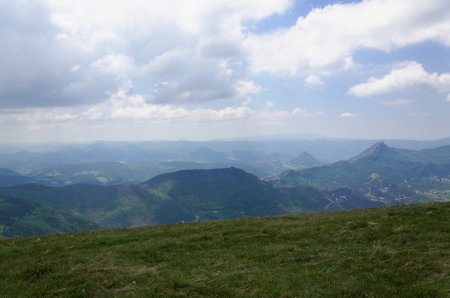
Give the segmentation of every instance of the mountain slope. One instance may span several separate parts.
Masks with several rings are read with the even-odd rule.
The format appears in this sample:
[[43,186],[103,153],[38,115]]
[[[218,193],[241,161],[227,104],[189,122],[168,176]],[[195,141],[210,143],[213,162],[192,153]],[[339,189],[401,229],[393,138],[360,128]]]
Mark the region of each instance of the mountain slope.
[[117,227],[134,226],[154,224],[151,211],[145,201],[146,198],[137,197],[135,193],[135,187],[129,185],[107,186],[77,184],[64,187],[51,187],[34,184],[28,185],[21,185],[5,188],[0,188],[0,193],[9,196],[20,198],[29,202],[51,207],[59,211],[78,214],[102,227]]
[[347,188],[340,188],[329,191],[323,190],[308,186],[297,186],[299,187],[283,188],[279,188],[280,192],[287,198],[286,210],[301,212],[321,211],[332,210],[342,210],[358,208],[380,207],[385,205],[382,203],[365,198],[362,194]]
[[450,145],[446,145],[446,146],[437,147],[437,148],[424,149],[419,151],[419,154],[427,159],[429,163],[444,164],[450,164]]
[[0,240],[0,288],[4,297],[39,297],[43,296],[88,297],[260,297],[447,297],[450,292],[450,224],[450,203],[433,204],[371,209],[268,218],[243,219],[230,221],[172,225],[128,230],[123,229],[35,238],[20,238]]

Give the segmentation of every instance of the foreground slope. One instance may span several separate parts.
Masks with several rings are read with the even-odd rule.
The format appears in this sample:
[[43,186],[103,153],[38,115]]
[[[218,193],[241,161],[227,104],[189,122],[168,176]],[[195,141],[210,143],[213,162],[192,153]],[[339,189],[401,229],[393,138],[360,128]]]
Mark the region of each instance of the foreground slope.
[[329,297],[449,297],[450,290],[450,203],[433,204],[371,209],[270,218],[244,219],[231,221],[173,225],[127,230],[116,230],[34,238],[18,238],[0,241],[0,288],[4,297],[71,296],[214,296]]

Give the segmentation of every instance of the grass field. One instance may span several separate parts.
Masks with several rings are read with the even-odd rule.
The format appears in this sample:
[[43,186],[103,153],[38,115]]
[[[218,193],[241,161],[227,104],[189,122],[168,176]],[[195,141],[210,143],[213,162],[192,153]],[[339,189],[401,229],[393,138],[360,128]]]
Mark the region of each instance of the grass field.
[[307,297],[450,297],[450,203],[435,204],[335,212],[268,218],[244,219],[229,221],[172,225],[124,230],[113,230],[32,238],[0,239],[0,296],[6,297],[70,296],[74,297],[135,296],[139,297],[160,296],[176,296]]

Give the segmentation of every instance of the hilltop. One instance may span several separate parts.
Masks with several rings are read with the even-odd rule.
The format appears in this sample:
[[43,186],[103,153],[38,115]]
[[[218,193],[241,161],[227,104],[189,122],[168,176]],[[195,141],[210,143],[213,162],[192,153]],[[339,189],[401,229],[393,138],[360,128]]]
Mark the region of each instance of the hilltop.
[[450,203],[431,204],[290,216],[170,225],[125,230],[123,229],[32,238],[19,238],[0,240],[0,288],[4,297],[72,296],[94,297],[153,296],[196,296],[295,297],[448,297],[450,290]]
[[284,214],[285,210],[279,205],[282,198],[280,192],[255,176],[237,168],[230,168],[203,170],[185,170],[167,174],[163,174],[151,179],[143,184],[143,192],[158,197],[158,206],[154,213],[157,223],[173,223],[184,221],[206,220]]

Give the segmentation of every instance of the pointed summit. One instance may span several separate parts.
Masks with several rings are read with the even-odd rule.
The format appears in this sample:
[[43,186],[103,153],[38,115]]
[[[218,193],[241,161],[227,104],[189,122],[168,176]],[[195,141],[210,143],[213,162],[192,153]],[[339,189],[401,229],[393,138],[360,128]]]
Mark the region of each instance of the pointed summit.
[[290,161],[291,164],[301,168],[306,168],[320,165],[320,163],[315,157],[308,153],[308,152],[305,151]]
[[390,151],[390,148],[382,141],[380,141],[375,144],[358,155],[350,160],[350,162],[355,162],[361,160],[365,160],[369,159],[374,160],[378,159],[386,153]]
[[389,147],[382,141],[378,141],[380,142],[375,143],[373,146],[368,149],[369,150],[373,150],[375,152],[380,152],[380,151],[389,149]]

